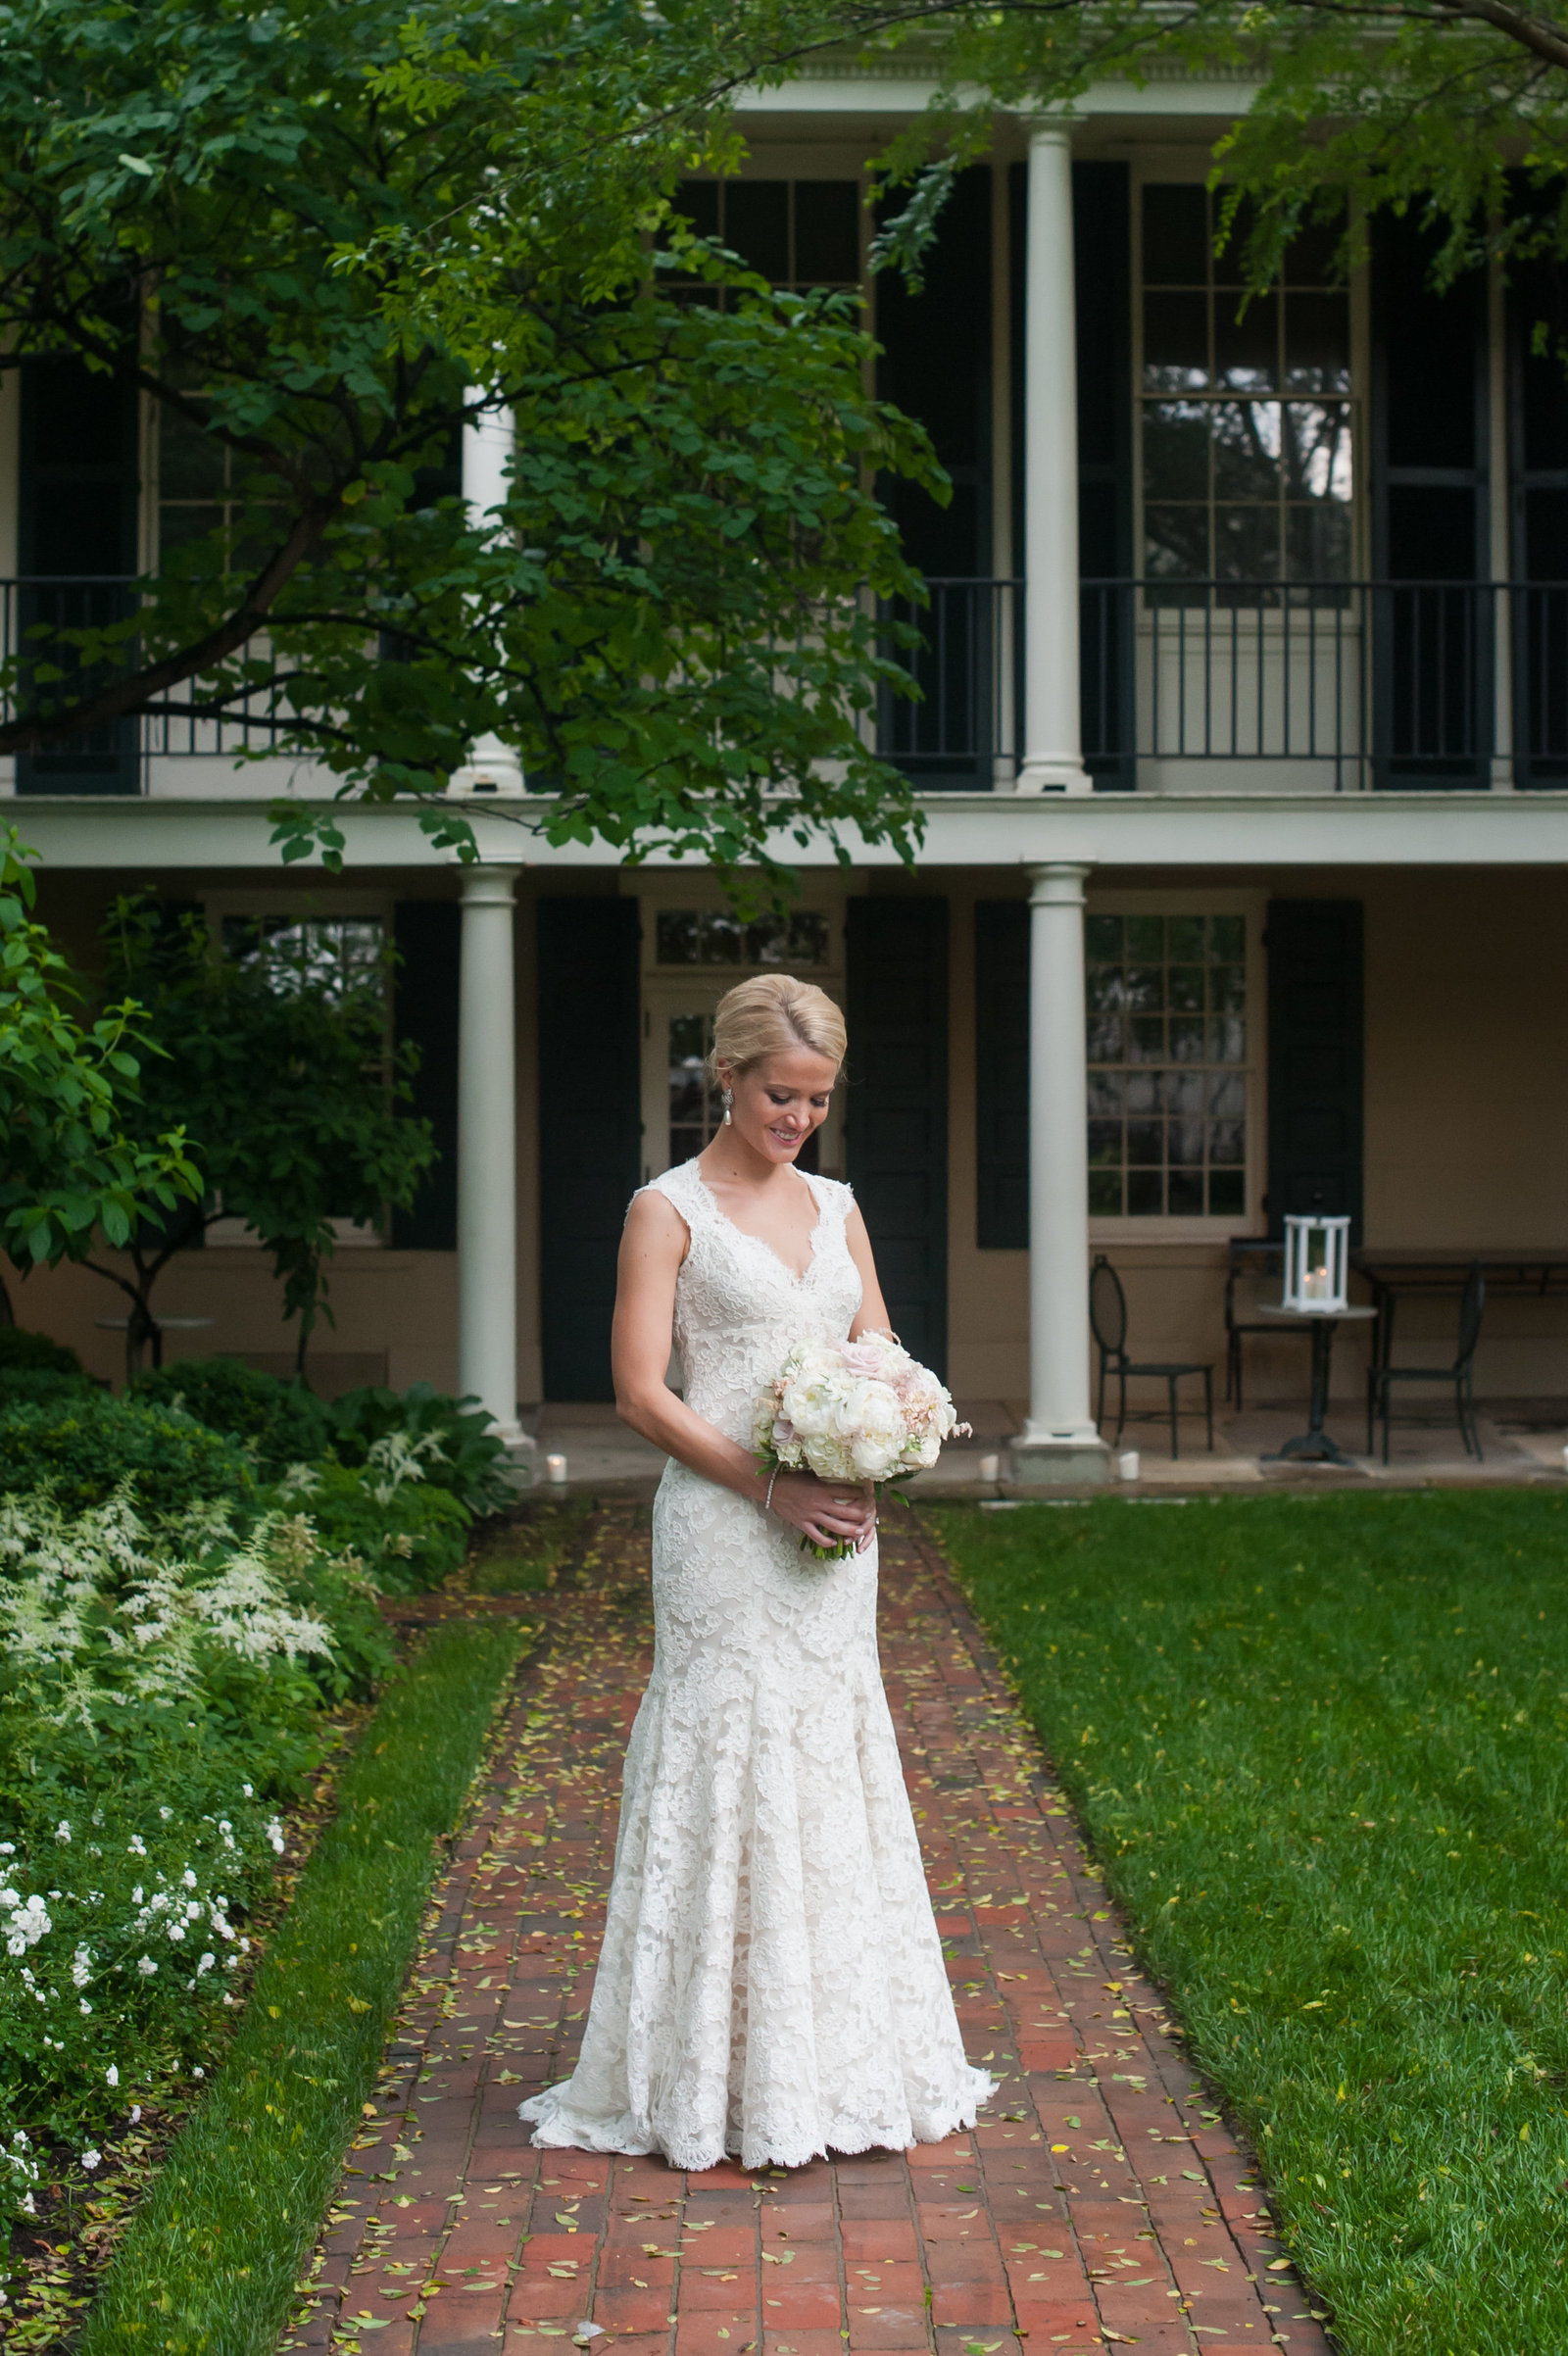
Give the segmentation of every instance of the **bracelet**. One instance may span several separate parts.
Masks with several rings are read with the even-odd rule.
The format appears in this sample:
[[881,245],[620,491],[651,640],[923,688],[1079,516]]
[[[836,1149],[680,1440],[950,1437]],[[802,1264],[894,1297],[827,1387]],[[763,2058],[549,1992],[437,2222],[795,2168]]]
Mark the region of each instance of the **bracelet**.
[[770,1510],[773,1490],[778,1474],[779,1467],[775,1466],[770,1476],[764,1500],[764,1512]]

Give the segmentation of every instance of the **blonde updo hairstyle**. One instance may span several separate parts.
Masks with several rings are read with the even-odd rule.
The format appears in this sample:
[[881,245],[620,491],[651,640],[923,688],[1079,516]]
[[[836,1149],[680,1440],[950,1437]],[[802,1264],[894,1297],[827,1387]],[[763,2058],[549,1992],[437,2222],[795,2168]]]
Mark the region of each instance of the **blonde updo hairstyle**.
[[847,1050],[847,1032],[842,1012],[826,993],[814,984],[784,974],[764,974],[741,982],[723,996],[715,1012],[713,1042],[708,1067],[714,1084],[719,1084],[719,1063],[727,1064],[732,1079],[740,1077],[770,1056],[808,1050],[841,1066]]

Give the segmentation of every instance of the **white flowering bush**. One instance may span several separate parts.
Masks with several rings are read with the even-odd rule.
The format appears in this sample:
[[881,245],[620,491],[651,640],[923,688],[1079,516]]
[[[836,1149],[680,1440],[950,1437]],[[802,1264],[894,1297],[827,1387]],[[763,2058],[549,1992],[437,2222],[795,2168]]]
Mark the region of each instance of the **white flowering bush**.
[[391,1662],[391,1649],[358,1561],[326,1556],[308,1515],[275,1509],[237,1533],[220,1501],[153,1522],[122,1493],[74,1515],[40,1493],[0,1499],[0,2226],[34,2201],[42,2154],[91,2172],[141,2097],[208,2052],[249,1944],[248,1915],[285,1844],[278,1807],[321,1756],[320,1702]]
[[[854,1341],[807,1343],[792,1352],[771,1387],[757,1401],[753,1443],[763,1468],[807,1469],[826,1480],[878,1483],[936,1464],[944,1441],[967,1435],[969,1427],[958,1422],[951,1397],[934,1373],[919,1364],[892,1336],[869,1332]],[[831,1549],[811,1546],[812,1552],[839,1555],[849,1552],[847,1542]]]

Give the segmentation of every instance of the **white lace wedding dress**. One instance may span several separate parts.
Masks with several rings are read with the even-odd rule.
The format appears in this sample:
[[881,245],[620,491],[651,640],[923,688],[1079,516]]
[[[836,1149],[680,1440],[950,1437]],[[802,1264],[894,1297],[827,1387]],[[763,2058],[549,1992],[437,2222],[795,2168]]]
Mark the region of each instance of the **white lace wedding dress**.
[[[519,2106],[539,2144],[664,2155],[678,2168],[701,2170],[735,2152],[748,2167],[939,2139],[973,2121],[995,2083],[964,2057],[880,1673],[875,1635],[877,1549],[829,1563],[801,1552],[798,1534],[752,1502],[670,1461],[654,1504],[655,1666],[628,1743],[614,1872],[594,1995],[575,2075]],[[730,1438],[750,1447],[755,1399],[801,1338],[847,1335],[862,1292],[844,1233],[850,1188],[811,1177],[819,1213],[804,1277],[724,1216],[693,1161],[654,1181],[685,1219],[691,1242],[676,1287],[675,1329],[690,1405]]]

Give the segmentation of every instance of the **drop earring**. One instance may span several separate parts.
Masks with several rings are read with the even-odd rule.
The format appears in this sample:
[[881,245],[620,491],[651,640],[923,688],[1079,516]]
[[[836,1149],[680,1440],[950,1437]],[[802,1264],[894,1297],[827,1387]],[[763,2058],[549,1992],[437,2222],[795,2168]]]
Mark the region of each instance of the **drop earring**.
[[733,1100],[733,1091],[729,1088],[725,1088],[722,1093],[721,1101],[723,1108],[722,1119],[722,1125],[732,1125],[731,1107]]

